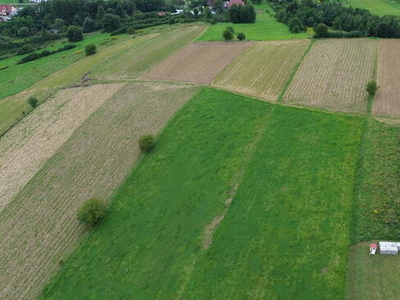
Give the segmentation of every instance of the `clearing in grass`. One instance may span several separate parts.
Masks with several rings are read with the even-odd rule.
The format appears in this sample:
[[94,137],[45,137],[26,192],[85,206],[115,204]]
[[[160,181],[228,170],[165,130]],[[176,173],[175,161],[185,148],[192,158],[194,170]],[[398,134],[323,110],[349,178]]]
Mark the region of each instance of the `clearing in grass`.
[[137,47],[133,47],[117,55],[95,68],[92,76],[98,79],[136,79],[142,74],[166,58],[198,37],[204,29],[204,26],[181,26],[172,31],[160,35],[143,43]]
[[108,200],[122,182],[140,156],[138,140],[142,134],[155,134],[164,127],[171,117],[197,90],[192,87],[149,83],[147,84],[128,84],[123,87],[90,116],[70,137],[64,144],[47,162],[43,167],[0,213],[0,251],[2,255],[0,262],[0,298],[10,300],[23,300],[34,299],[40,293],[44,286],[60,267],[59,262],[66,258],[86,235],[87,229],[76,220],[76,209],[85,201],[94,197]]
[[365,89],[366,83],[372,79],[376,60],[377,48],[377,41],[366,39],[329,39],[327,40],[319,40],[313,45],[310,51],[304,59],[299,69],[284,96],[284,101],[288,103],[293,103],[310,106],[315,106],[335,110],[351,112],[367,112],[368,95]]
[[[350,241],[350,226],[354,176],[362,125],[362,118],[313,112],[295,108],[277,106],[220,91],[205,88],[191,100],[162,133],[153,152],[144,158],[116,195],[107,218],[68,260],[64,268],[44,294],[43,299],[99,298],[106,299],[127,298],[149,299],[343,299],[345,294],[347,252]],[[212,239],[203,230],[214,231]]]
[[288,26],[285,24],[277,22],[274,16],[275,12],[267,2],[260,4],[253,4],[254,7],[257,13],[257,21],[253,24],[246,23],[244,24],[240,24],[226,23],[222,22],[209,26],[203,35],[198,38],[198,41],[224,41],[222,34],[226,27],[229,26],[233,27],[235,31],[235,40],[238,33],[243,32],[246,36],[246,40],[261,41],[278,40],[301,39],[308,38],[311,36],[304,32],[296,34],[290,32]]
[[380,39],[379,42],[378,78],[378,84],[379,88],[373,106],[373,114],[380,115],[400,116],[400,58],[399,54],[400,52],[400,41],[398,40]]
[[257,42],[244,52],[221,72],[213,82],[212,85],[237,92],[247,94],[269,100],[276,100],[295,66],[299,61],[303,54],[309,44],[308,40],[299,40],[295,41],[263,42]]
[[342,0],[342,2],[346,5],[351,6],[355,8],[360,8],[369,10],[372,14],[375,14],[380,16],[391,15],[400,15],[400,2],[397,0]]
[[204,84],[209,84],[220,71],[226,66],[244,50],[251,45],[247,42],[232,42],[228,43],[224,42],[217,42],[203,43],[197,42],[191,44],[162,62],[143,76],[142,79],[160,80],[177,81]]

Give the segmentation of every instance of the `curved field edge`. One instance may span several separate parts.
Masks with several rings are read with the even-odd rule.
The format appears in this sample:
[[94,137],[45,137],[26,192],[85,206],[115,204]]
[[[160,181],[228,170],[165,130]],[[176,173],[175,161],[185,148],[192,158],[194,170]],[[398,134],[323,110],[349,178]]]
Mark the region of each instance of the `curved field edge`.
[[186,86],[155,83],[139,84],[132,83],[124,86],[90,116],[71,136],[64,144],[46,163],[43,167],[0,213],[0,251],[2,255],[0,261],[0,298],[11,300],[34,299],[60,267],[63,261],[79,244],[89,231],[76,220],[75,214],[77,207],[85,200],[96,197],[108,200],[140,157],[138,146],[138,139],[141,135],[149,133],[154,134],[161,130],[178,109],[196,92],[196,88]]
[[[362,125],[362,118],[322,113],[274,105],[211,89],[203,89],[180,111],[158,139],[155,150],[144,158],[115,196],[106,219],[68,260],[65,266],[40,299],[61,299],[99,297],[103,299],[128,298],[134,295],[136,299],[167,299],[171,298],[204,299],[254,299],[258,297],[307,299],[327,296],[331,299],[343,299],[345,292],[347,250],[350,244],[351,203]],[[211,228],[215,232],[210,247],[204,247],[204,238],[210,238],[203,232]]]

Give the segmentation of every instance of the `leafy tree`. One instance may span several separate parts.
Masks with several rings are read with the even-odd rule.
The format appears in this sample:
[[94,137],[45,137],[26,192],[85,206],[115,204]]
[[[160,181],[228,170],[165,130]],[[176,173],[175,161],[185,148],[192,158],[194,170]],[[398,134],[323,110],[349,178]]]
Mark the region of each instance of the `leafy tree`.
[[25,43],[17,53],[18,55],[22,55],[33,52],[34,50],[35,52],[35,49],[31,44],[27,43],[26,45]]
[[120,4],[118,3],[115,8],[115,14],[122,18],[125,17],[125,12]]
[[388,24],[384,22],[382,22],[378,24],[376,28],[376,36],[379,37],[384,38],[388,38],[392,37],[393,33],[393,31],[392,27]]
[[234,4],[228,9],[231,22],[236,23],[254,23],[256,19],[256,13],[253,6],[248,4],[244,5],[238,5]]
[[114,14],[112,14],[106,13],[104,17],[102,23],[103,21],[103,27],[105,32],[111,32],[117,30],[120,26],[120,17]]
[[86,33],[94,31],[96,29],[96,25],[94,20],[88,17],[86,18],[85,18],[82,29],[84,33]]
[[28,102],[31,107],[34,108],[37,106],[38,102],[37,98],[36,98],[32,96],[28,98]]
[[101,22],[103,19],[106,13],[103,6],[99,5],[97,8],[97,12],[96,16],[97,20]]
[[327,25],[321,23],[317,25],[315,33],[315,38],[319,38],[328,37],[329,34]]
[[366,88],[367,93],[368,91],[369,96],[375,96],[376,93],[379,87],[378,86],[376,81],[371,81],[367,83]]
[[241,32],[239,34],[238,32],[237,39],[240,41],[247,39],[246,38],[245,34]]
[[234,29],[232,27],[228,26],[223,32],[223,34],[222,34],[225,41],[231,41],[233,38],[234,33]]
[[297,17],[294,18],[289,21],[288,27],[289,25],[289,30],[294,33],[297,33],[305,29],[305,28],[301,22]]
[[69,41],[72,42],[77,42],[83,40],[83,37],[81,28],[77,26],[69,26],[67,32],[67,36]]
[[60,30],[64,27],[65,27],[65,21],[61,18],[56,18],[53,25],[53,28]]
[[98,223],[104,218],[106,210],[106,206],[104,202],[102,200],[98,199],[94,198],[96,199],[91,199],[87,201],[81,205],[77,212],[77,216],[78,220],[87,225],[92,226],[96,225]]
[[136,0],[135,2],[137,9],[138,9],[143,12],[147,12],[156,11],[162,10],[165,6],[165,4],[164,0]]
[[140,137],[139,142],[139,146],[141,151],[145,153],[150,151],[153,149],[154,145],[154,140],[155,140],[153,135],[149,134],[148,134]]
[[85,52],[87,56],[95,54],[97,51],[97,49],[95,45],[94,44],[90,44],[85,47]]

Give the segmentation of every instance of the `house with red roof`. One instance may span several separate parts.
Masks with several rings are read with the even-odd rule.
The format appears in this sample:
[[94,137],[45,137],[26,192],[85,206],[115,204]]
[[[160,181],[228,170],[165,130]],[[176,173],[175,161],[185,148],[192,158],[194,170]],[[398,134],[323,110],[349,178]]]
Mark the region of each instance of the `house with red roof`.
[[225,7],[229,8],[233,5],[235,4],[238,5],[246,5],[244,4],[246,3],[241,0],[231,0],[227,2],[225,2],[226,7],[225,5]]

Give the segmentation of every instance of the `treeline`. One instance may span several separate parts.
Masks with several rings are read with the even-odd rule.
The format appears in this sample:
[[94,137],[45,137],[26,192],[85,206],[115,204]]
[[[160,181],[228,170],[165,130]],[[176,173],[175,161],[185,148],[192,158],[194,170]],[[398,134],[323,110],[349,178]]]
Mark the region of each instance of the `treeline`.
[[249,4],[243,5],[239,5],[233,4],[229,9],[229,13],[230,21],[233,23],[254,23],[256,19],[256,14],[255,10],[253,6]]
[[73,44],[67,44],[53,51],[45,50],[39,53],[32,53],[26,56],[17,62],[17,64],[23,64],[32,61],[54,54],[58,53],[75,48],[77,46]]
[[307,27],[312,27],[315,29],[318,24],[325,24],[335,31],[327,33],[327,37],[348,37],[369,36],[387,38],[400,38],[400,18],[396,16],[387,16],[381,17],[371,14],[368,10],[349,7],[345,7],[340,3],[316,3],[312,0],[308,0],[300,2],[293,0],[270,0],[273,7],[277,10],[276,19],[280,22],[287,24],[292,32],[298,32],[306,30]]

